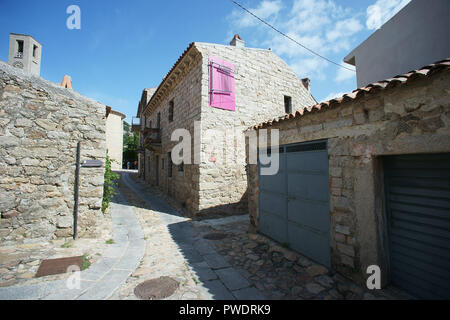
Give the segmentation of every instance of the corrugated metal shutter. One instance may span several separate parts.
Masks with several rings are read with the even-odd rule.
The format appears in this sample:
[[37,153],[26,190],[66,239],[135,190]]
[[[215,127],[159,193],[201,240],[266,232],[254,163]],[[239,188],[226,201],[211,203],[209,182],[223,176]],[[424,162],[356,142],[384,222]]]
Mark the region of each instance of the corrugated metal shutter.
[[386,200],[390,249],[390,271],[392,283],[397,286],[420,298],[431,299],[450,299],[450,154],[433,154],[431,155],[410,155],[385,157],[384,162]]

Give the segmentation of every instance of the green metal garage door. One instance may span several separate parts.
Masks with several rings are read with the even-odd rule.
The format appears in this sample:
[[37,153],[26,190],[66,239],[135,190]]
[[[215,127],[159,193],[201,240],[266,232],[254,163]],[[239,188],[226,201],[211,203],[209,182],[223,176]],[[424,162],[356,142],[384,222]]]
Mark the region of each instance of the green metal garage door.
[[330,267],[330,245],[329,188],[328,157],[326,141],[315,142],[292,145],[280,146],[280,167],[277,175],[260,175],[262,164],[259,165],[259,228],[262,233],[326,266]]
[[390,267],[391,282],[397,286],[420,298],[431,299],[450,299],[450,154],[434,154],[432,155],[410,155],[386,157],[384,161],[386,201],[388,224]]

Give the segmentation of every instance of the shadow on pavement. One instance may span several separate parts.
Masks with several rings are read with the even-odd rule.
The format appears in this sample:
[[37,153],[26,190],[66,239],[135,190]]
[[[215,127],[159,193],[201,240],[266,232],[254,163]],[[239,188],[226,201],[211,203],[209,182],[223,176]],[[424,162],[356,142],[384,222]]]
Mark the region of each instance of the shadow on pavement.
[[248,300],[265,299],[261,292],[255,288],[234,268],[230,264],[224,257],[217,252],[209,240],[204,239],[192,224],[175,209],[152,193],[148,192],[142,188],[131,179],[127,173],[122,173],[121,183],[138,195],[143,201],[136,206],[146,209],[150,209],[158,213],[162,221],[167,227],[173,240],[177,245],[182,255],[200,284],[203,288],[203,295],[215,300]]

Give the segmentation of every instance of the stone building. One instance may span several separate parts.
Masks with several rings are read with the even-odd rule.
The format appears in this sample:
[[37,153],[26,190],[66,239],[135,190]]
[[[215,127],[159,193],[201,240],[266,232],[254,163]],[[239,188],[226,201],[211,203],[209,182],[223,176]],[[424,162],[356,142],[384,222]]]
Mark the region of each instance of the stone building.
[[106,144],[109,158],[112,160],[111,167],[113,170],[122,169],[123,149],[123,121],[126,117],[125,115],[117,111],[111,109],[108,105],[106,108]]
[[374,265],[380,266],[382,285],[392,284],[422,298],[450,298],[450,280],[448,272],[450,260],[450,58],[390,79],[370,84],[343,96],[260,124],[251,128],[260,133],[262,129],[279,130],[280,141],[279,148],[280,169],[276,175],[260,175],[261,165],[248,163],[248,188],[251,229],[267,235],[291,248],[364,284],[368,276],[367,267]]
[[[244,42],[237,34],[229,45],[224,45],[195,42],[190,44],[154,92],[144,90],[138,113],[141,124],[132,127],[141,130],[142,152],[140,158],[139,173],[148,182],[159,187],[165,192],[178,200],[194,214],[204,214],[215,212],[229,214],[247,212],[247,181],[245,167],[245,146],[243,130],[268,118],[282,115],[294,108],[300,108],[316,103],[307,86],[308,81],[302,81],[288,65],[270,50],[244,47]],[[186,129],[191,135],[191,164],[186,162],[175,165],[172,161],[172,149],[179,141],[171,141],[171,136],[175,129]]]
[[[157,88],[147,88],[143,90],[141,95],[141,99],[138,105],[137,116],[132,118],[132,131],[139,132],[139,144],[138,163],[138,167],[139,177],[145,179],[146,173],[145,159],[150,156],[150,150],[143,149],[144,136],[143,132],[145,128],[145,121],[142,115],[143,110],[146,106],[153,94]],[[148,163],[147,165],[147,172],[148,170]]]
[[[104,162],[106,153],[105,132],[105,105],[85,97],[71,90],[0,62],[0,242],[5,243],[26,238],[45,238],[64,237],[73,235],[74,183],[76,151],[77,143],[81,141],[81,160],[96,159]],[[96,236],[100,232],[103,219],[101,208],[104,178],[104,167],[98,168],[81,168],[80,175],[78,235],[82,237]]]
[[42,45],[31,36],[29,35],[10,33],[9,51],[8,62],[11,65],[28,73],[38,76],[40,75],[40,69],[42,54]]

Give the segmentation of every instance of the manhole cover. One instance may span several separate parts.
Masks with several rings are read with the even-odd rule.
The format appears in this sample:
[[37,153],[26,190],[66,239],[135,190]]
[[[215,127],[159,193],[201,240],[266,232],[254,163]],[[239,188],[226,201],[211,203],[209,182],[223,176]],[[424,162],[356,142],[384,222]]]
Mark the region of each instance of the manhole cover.
[[77,257],[72,257],[53,259],[47,259],[42,261],[36,274],[35,277],[40,277],[50,275],[60,274],[68,272],[68,267],[73,266],[77,266],[81,270],[83,262],[83,256],[75,256]]
[[203,236],[204,239],[213,240],[220,240],[225,238],[229,235],[225,233],[216,232],[218,233],[210,233]]
[[145,281],[137,286],[134,291],[135,295],[141,299],[148,300],[158,299],[162,299],[171,296],[175,292],[179,285],[177,281],[169,277],[164,276],[159,278]]

